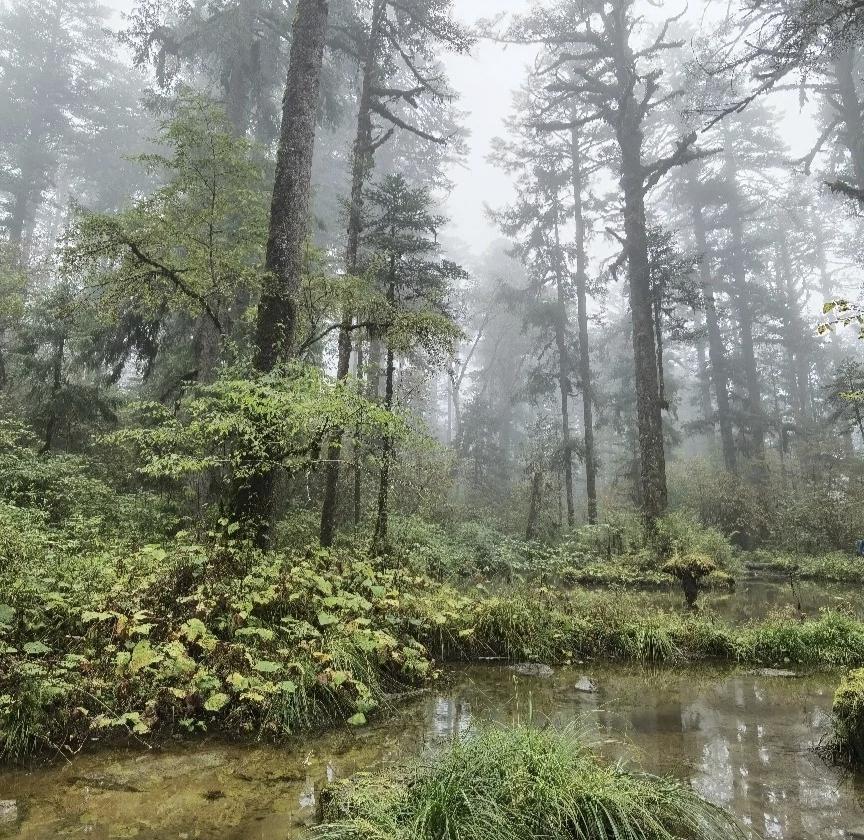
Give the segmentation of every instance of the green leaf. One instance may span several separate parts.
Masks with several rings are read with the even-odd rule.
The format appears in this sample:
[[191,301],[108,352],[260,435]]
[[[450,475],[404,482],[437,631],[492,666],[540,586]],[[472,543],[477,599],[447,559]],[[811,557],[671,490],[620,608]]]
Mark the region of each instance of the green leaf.
[[40,641],[36,641],[34,642],[28,642],[23,645],[22,648],[25,653],[32,655],[42,655],[50,652],[52,648],[50,648]]
[[15,614],[15,609],[7,604],[0,604],[0,624],[7,625],[11,623]]
[[254,669],[262,673],[275,673],[282,670],[282,665],[277,662],[265,660],[258,660],[253,663]]
[[347,723],[352,726],[356,726],[357,727],[365,725],[367,722],[366,716],[361,712],[357,712],[349,718],[348,717]]
[[145,668],[163,661],[163,655],[153,649],[149,641],[143,640],[137,643],[132,652],[129,666],[132,673],[137,673]]
[[207,700],[204,705],[205,710],[213,712],[218,712],[228,703],[230,699],[229,695],[221,692],[217,692],[210,696]]
[[338,618],[334,615],[325,611],[320,611],[317,618],[319,625],[324,626],[332,625],[338,622]]

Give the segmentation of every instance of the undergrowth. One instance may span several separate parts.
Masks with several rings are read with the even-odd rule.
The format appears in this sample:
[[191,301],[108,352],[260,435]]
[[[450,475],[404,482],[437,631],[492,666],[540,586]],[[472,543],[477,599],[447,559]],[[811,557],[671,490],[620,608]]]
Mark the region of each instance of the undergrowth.
[[120,737],[138,739],[217,732],[236,737],[276,739],[338,721],[358,726],[396,695],[425,686],[435,676],[435,662],[491,658],[559,664],[598,658],[654,663],[719,660],[768,665],[823,667],[864,665],[864,624],[836,611],[804,622],[790,612],[738,627],[720,622],[709,613],[689,615],[660,609],[628,593],[514,584],[499,592],[484,585],[444,584],[410,566],[395,568],[392,558],[370,560],[367,544],[324,550],[259,552],[223,537],[203,544],[182,533],[160,543],[140,547],[67,544],[45,526],[41,513],[0,505],[0,753],[6,761],[22,761],[35,754],[69,754],[90,741]]

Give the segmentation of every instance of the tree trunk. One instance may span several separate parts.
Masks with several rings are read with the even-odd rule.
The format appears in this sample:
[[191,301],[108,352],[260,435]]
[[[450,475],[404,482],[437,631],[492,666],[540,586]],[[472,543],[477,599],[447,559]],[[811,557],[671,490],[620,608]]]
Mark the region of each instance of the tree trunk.
[[[346,260],[346,272],[355,277],[358,272],[359,249],[362,230],[363,190],[374,163],[372,104],[378,72],[378,54],[382,29],[386,13],[386,0],[375,0],[367,44],[352,161],[352,183],[349,203]],[[336,515],[340,466],[338,458],[344,430],[335,429],[331,437],[325,471],[325,487],[320,529],[321,546],[331,546],[336,530]],[[344,312],[342,318],[338,342],[337,380],[342,380],[348,375],[350,367],[351,341],[350,329],[353,318],[352,313]]]
[[561,407],[563,459],[563,468],[566,500],[567,524],[570,529],[575,526],[575,514],[573,488],[572,449],[570,432],[569,409],[570,381],[569,370],[569,356],[566,343],[567,307],[564,284],[564,267],[561,249],[558,219],[558,202],[556,194],[554,200],[555,204],[554,229],[556,298],[557,310],[555,328],[558,359],[558,379]]
[[573,185],[576,263],[575,273],[579,346],[579,375],[582,393],[588,524],[595,524],[597,520],[596,457],[593,424],[593,389],[591,377],[590,350],[587,307],[587,274],[586,239],[582,197],[583,185],[579,131],[574,127],[571,132],[572,179]]
[[695,181],[691,179],[689,183],[691,196],[691,207],[694,235],[697,251],[700,257],[699,268],[708,337],[708,347],[711,379],[717,406],[717,413],[724,463],[727,471],[733,472],[737,471],[737,455],[734,440],[729,397],[729,381],[723,339],[718,318],[710,266],[705,223],[700,203],[694,191]]
[[633,99],[622,117],[618,131],[618,141],[621,152],[621,185],[624,196],[624,228],[633,333],[638,430],[640,459],[640,479],[643,513],[649,530],[666,509],[667,495],[664,442],[658,373],[658,362],[654,331],[655,323],[651,288],[644,201],[644,171],[641,157],[642,129],[634,117],[639,108]]
[[[354,461],[353,516],[355,529],[359,526],[362,518],[362,449],[359,431],[354,435],[354,448],[353,457]],[[362,397],[363,386],[362,381],[362,374],[364,363],[364,348],[362,340],[358,340],[356,351],[356,369],[358,394]]]
[[[312,163],[325,38],[329,8],[327,0],[298,0],[285,89],[265,264],[266,272],[256,322],[256,349],[254,364],[258,372],[267,373],[291,355],[296,319],[295,296],[301,281],[309,212]],[[252,524],[255,541],[262,547],[269,542],[269,525],[272,514],[275,468],[271,466],[255,473],[249,481],[233,488],[232,508],[235,520]]]
[[[373,541],[373,552],[379,554],[386,551],[388,539],[388,530],[390,471],[394,448],[392,435],[385,434],[382,445],[382,463],[380,472],[376,523]],[[393,350],[388,347],[387,354],[385,377],[385,389],[384,406],[388,412],[393,410],[395,360]]]
[[531,491],[529,503],[529,510],[526,528],[526,540],[530,541],[536,538],[537,534],[542,493],[543,472],[540,466],[534,465],[531,477]]
[[255,367],[262,372],[268,372],[291,355],[296,321],[296,307],[294,298],[301,281],[308,230],[311,176],[322,63],[328,12],[328,0],[298,0],[284,98],[266,256],[267,275],[257,315]]
[[52,374],[51,403],[42,447],[39,454],[47,454],[52,448],[57,424],[56,407],[56,402],[62,386],[62,369],[65,350],[65,337],[60,336],[55,344],[52,362]]
[[[382,442],[382,461],[380,473],[376,523],[373,539],[373,553],[380,554],[387,550],[388,530],[390,467],[393,455],[394,444],[392,434],[386,433]],[[384,406],[387,412],[392,412],[394,403],[394,382],[395,358],[392,346],[388,343],[386,358]],[[396,295],[396,258],[391,254],[389,269],[389,280],[387,292],[387,302],[392,309],[395,305]]]
[[778,292],[784,296],[786,303],[786,319],[784,340],[788,355],[788,369],[787,373],[795,420],[800,424],[808,424],[810,417],[810,362],[806,347],[807,340],[806,333],[800,314],[800,307],[788,245],[782,226],[782,220],[778,218],[778,232],[776,246]]
[[753,303],[751,299],[744,258],[745,248],[741,215],[742,209],[738,189],[736,167],[730,144],[732,140],[728,133],[728,128],[724,128],[726,178],[729,189],[728,208],[732,250],[731,259],[736,310],[741,339],[741,347],[748,397],[747,402],[748,424],[750,430],[752,451],[755,456],[761,459],[764,455],[765,426],[762,405],[761,382],[756,362],[753,332]]
[[[713,440],[715,435],[715,415],[711,395],[711,387],[704,334],[701,333],[702,325],[700,322],[700,333],[697,337],[695,342],[697,362],[697,372],[699,383],[701,407],[704,421],[708,430],[708,434]],[[699,322],[698,314],[694,310],[694,321]]]
[[[338,503],[338,485],[344,429],[334,429],[328,444],[325,471],[325,492],[322,507],[320,530],[320,544],[325,547],[332,545],[336,530],[336,515]],[[344,325],[339,331],[336,381],[341,381],[346,378],[350,370],[351,343],[349,322],[348,328]]]

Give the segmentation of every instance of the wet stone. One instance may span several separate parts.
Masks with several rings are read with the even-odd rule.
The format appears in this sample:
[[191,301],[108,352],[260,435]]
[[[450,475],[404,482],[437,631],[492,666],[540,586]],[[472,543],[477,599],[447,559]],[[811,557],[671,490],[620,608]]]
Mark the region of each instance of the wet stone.
[[585,676],[578,678],[574,686],[576,691],[584,693],[596,693],[598,689],[595,683]]
[[542,677],[546,678],[554,675],[554,669],[547,665],[538,663],[520,663],[515,665],[510,666],[510,669],[516,673],[523,676]]
[[752,671],[751,673],[757,676],[781,678],[793,678],[798,676],[798,673],[794,671],[785,669],[767,668],[760,668]]

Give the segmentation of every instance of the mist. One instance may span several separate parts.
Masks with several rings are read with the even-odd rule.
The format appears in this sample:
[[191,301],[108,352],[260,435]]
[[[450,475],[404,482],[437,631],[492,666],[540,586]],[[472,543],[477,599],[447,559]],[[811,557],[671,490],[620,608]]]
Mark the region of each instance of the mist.
[[[599,713],[605,685],[648,696],[658,716],[668,700],[644,672],[617,675],[617,664],[675,668],[682,732],[698,717],[728,756],[771,716],[761,707],[715,720],[712,696],[685,697],[698,665],[710,662],[715,696],[768,696],[772,678],[796,680],[829,759],[858,771],[864,752],[860,671],[851,671],[835,698],[831,674],[804,681],[804,670],[864,667],[864,299],[861,280],[864,194],[864,30],[857,2],[569,0],[0,0],[0,590],[0,705],[0,761],[23,765],[52,751],[71,760],[94,740],[175,739],[203,733],[273,740],[387,720],[398,700],[436,691],[442,667],[453,678],[441,699],[454,737],[477,728],[459,693],[496,720],[521,704],[521,678],[559,686],[542,701],[552,719]],[[734,770],[718,761],[699,770],[683,739],[648,761],[648,771],[681,776],[666,800],[656,776],[626,825],[669,827],[663,837],[745,836],[750,827],[780,837],[820,837],[852,831],[860,803],[803,815],[790,791],[798,784],[832,789],[833,769],[763,767],[755,746]],[[466,814],[451,803],[379,799],[361,783],[341,800],[326,756],[296,800],[325,803],[308,817],[320,837],[416,837],[422,814],[441,812],[460,837],[480,838],[471,815],[490,813],[519,840],[561,831],[525,806],[547,782],[479,802],[495,780],[522,778],[488,755],[524,755],[541,735],[521,725],[456,742],[405,788],[430,792],[450,772],[478,778]],[[560,802],[605,765],[560,734],[541,744],[566,770]],[[758,772],[770,794],[718,793],[724,778]],[[594,721],[613,740],[628,725],[656,734],[631,708],[627,724]],[[803,752],[805,734],[781,731],[784,756]],[[615,792],[632,805],[639,777],[625,777]],[[252,836],[242,819],[212,836]],[[187,831],[189,820],[164,819],[159,832]],[[15,825],[27,823],[28,806],[13,799]],[[778,708],[794,708],[793,695],[776,692]],[[466,677],[455,662],[490,670]]]

